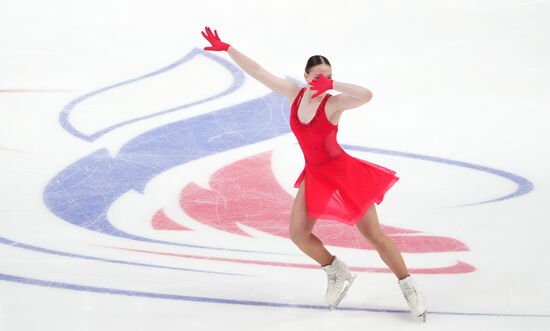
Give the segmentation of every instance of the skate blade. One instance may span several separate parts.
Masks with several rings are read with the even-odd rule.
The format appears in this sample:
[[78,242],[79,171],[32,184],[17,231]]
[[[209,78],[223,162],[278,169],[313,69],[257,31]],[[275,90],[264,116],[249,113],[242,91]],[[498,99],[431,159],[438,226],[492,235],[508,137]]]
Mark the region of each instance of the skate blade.
[[339,304],[342,300],[353,283],[357,275],[352,275],[352,276],[348,281],[348,283],[342,292],[339,297],[334,304],[330,305],[329,304],[329,309],[332,310],[334,310]]
[[426,322],[426,312],[425,312],[417,317],[421,320],[423,321],[421,322]]

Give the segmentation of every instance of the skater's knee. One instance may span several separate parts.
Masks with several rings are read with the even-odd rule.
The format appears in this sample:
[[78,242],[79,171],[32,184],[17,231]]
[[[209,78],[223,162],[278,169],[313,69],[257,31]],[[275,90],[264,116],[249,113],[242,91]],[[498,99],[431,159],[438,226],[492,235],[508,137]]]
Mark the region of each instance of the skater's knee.
[[291,213],[291,218],[289,224],[289,235],[291,240],[296,244],[301,244],[308,241],[310,238],[311,232],[317,220],[318,219],[311,218],[307,216],[305,211],[303,212],[295,212]]
[[367,231],[366,236],[370,244],[376,248],[381,247],[384,245],[389,238],[381,231],[374,231],[372,232],[368,232]]
[[310,233],[301,229],[294,227],[290,227],[290,239],[297,245],[299,245],[305,242],[306,242],[309,237]]

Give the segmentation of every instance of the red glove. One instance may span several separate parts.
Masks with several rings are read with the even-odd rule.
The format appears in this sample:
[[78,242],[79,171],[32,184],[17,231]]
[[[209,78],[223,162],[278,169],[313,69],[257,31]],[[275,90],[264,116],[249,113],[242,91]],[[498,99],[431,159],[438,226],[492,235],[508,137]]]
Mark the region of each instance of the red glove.
[[317,91],[311,98],[314,98],[319,95],[323,93],[327,90],[333,89],[333,80],[329,78],[328,78],[321,73],[318,79],[314,79],[309,83],[311,87],[310,88]]
[[212,32],[210,28],[209,27],[205,27],[206,35],[204,31],[201,31],[201,34],[210,42],[212,46],[210,47],[204,47],[204,50],[219,51],[227,51],[230,45],[221,41],[218,35],[216,30],[214,30],[214,35]]

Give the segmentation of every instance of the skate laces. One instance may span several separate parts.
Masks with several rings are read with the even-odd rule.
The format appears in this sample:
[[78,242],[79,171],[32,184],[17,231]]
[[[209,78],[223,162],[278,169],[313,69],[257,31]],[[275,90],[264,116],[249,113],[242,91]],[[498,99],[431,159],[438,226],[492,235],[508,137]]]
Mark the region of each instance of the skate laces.
[[327,270],[327,277],[329,285],[334,285],[338,282],[339,276],[337,272],[338,271],[333,268],[329,268],[331,269]]
[[332,264],[324,268],[327,274],[327,275],[329,282],[334,283],[345,280],[348,278],[346,272],[346,267],[335,260]]
[[418,302],[420,301],[419,298],[421,297],[415,288],[408,288],[403,290],[405,297],[409,300],[415,299],[417,303]]
[[418,286],[412,285],[411,287],[407,287],[403,288],[403,293],[412,310],[413,310],[417,313],[421,312],[423,306],[424,307],[427,303],[427,301],[421,290],[416,287]]
[[414,298],[416,301],[416,303],[423,304],[427,301],[426,300],[422,292],[418,287],[414,280],[407,278],[404,282],[400,282],[403,293],[407,300],[411,300]]
[[334,260],[332,264],[324,268],[327,275],[327,295],[335,295],[334,291],[335,292],[339,291],[343,285],[344,281],[346,280],[346,276],[344,270],[342,269],[343,265],[340,265],[338,261]]

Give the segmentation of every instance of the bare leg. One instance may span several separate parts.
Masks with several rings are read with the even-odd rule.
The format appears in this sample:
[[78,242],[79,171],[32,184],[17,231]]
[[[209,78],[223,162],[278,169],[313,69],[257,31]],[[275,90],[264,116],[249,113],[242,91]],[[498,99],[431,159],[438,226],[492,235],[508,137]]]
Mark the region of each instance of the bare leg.
[[409,273],[401,254],[399,250],[391,239],[387,237],[380,227],[374,203],[367,211],[361,220],[357,224],[358,229],[369,242],[378,252],[380,256],[385,263],[391,270],[399,280],[403,279],[409,275]]
[[305,178],[301,183],[292,207],[289,229],[291,240],[305,253],[320,264],[322,266],[330,265],[334,257],[331,253],[330,254],[318,237],[311,233],[317,219],[311,218],[307,216],[307,212],[305,200]]

